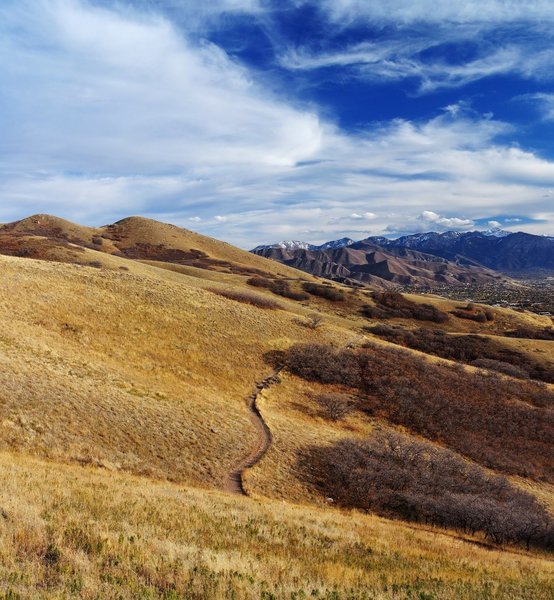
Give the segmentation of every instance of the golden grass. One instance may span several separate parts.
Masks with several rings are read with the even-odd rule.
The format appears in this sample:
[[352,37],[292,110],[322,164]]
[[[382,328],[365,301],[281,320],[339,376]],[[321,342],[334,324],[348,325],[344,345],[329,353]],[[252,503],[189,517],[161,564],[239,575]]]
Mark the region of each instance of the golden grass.
[[260,502],[101,470],[60,465],[0,452],[0,598],[158,599],[185,598],[210,599],[313,598],[479,600],[486,598],[513,600],[547,600],[553,596],[554,564],[539,555],[491,550],[458,540],[440,532],[407,526],[373,516],[327,509],[308,508],[269,500]]
[[351,334],[331,324],[315,332],[298,324],[307,309],[283,298],[279,303],[290,310],[265,311],[214,295],[202,287],[212,282],[133,262],[134,272],[117,272],[0,256],[0,272],[3,284],[0,290],[0,448],[18,449],[62,460],[96,464],[179,481],[220,485],[229,469],[248,453],[255,433],[244,404],[256,381],[272,370],[263,359],[264,352],[302,340],[346,339]]
[[[212,294],[207,288],[253,292],[242,276],[151,262],[146,264],[86,249],[84,262],[101,255],[105,269],[0,256],[0,598],[292,598],[313,597],[328,598],[466,598],[549,599],[551,564],[539,556],[482,549],[455,536],[333,509],[295,476],[295,454],[306,445],[332,443],[340,438],[367,435],[373,426],[370,420],[356,413],[334,424],[319,417],[313,397],[321,388],[283,373],[283,382],[262,393],[258,404],[273,433],[273,444],[263,461],[246,473],[245,484],[255,501],[182,486],[222,487],[227,475],[252,449],[256,433],[245,406],[254,384],[272,371],[263,356],[270,350],[285,349],[295,342],[345,343],[362,339],[359,328],[370,322],[357,315],[366,295],[348,292],[346,301],[337,304],[316,298],[300,303],[257,288],[254,293],[279,301],[280,310],[266,311]],[[302,324],[315,309],[323,316],[323,326],[314,330]],[[545,342],[509,342],[525,345],[529,352],[543,351]],[[552,499],[552,489],[535,485],[537,497]],[[267,269],[277,274],[282,267],[273,262]],[[524,324],[509,313],[510,326]],[[311,508],[291,505],[291,501],[311,504]]]

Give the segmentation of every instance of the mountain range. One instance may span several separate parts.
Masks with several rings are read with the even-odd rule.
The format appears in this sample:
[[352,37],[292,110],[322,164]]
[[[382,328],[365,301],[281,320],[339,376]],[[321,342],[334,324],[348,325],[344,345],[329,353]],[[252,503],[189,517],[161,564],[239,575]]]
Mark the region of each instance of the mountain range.
[[419,233],[394,239],[382,237],[371,237],[355,242],[347,237],[318,246],[304,242],[286,241],[271,245],[255,247],[252,252],[313,274],[334,279],[349,279],[386,286],[387,282],[406,285],[419,284],[451,284],[482,283],[500,278],[501,274],[522,275],[538,270],[554,270],[554,238],[520,232],[512,233],[496,229],[484,231],[462,232],[455,231]]

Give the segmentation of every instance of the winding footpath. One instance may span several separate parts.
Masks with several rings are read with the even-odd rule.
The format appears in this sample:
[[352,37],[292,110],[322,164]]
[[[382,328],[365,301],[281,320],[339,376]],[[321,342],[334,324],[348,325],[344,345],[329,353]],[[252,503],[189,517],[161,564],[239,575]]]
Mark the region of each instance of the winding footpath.
[[250,420],[255,427],[258,433],[256,444],[250,453],[233,471],[228,474],[224,484],[224,491],[238,495],[249,496],[244,486],[243,475],[246,470],[253,467],[261,460],[268,450],[271,444],[272,439],[271,432],[260,411],[257,405],[258,397],[263,391],[271,386],[280,382],[279,374],[285,368],[281,366],[274,370],[272,374],[256,384],[255,391],[248,397],[248,408]]

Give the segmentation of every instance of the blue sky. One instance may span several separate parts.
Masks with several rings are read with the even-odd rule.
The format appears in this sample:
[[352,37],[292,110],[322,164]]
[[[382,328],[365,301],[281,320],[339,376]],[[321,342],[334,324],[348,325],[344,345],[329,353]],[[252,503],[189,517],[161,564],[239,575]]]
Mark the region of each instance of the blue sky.
[[418,231],[499,227],[542,234],[554,234],[554,5],[551,0],[280,0],[1,0],[0,17],[0,222],[44,211],[87,224],[103,224],[135,213],[182,225],[247,248],[281,239],[302,239],[316,243],[345,236],[399,235]]

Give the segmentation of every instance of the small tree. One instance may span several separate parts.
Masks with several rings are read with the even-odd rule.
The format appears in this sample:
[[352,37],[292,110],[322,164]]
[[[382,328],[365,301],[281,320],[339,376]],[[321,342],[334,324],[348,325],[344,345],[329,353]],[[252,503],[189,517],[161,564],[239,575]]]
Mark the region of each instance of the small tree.
[[340,394],[322,394],[317,397],[316,400],[320,407],[322,408],[323,416],[328,419],[334,421],[338,421],[343,419],[353,410],[353,404],[348,396]]

